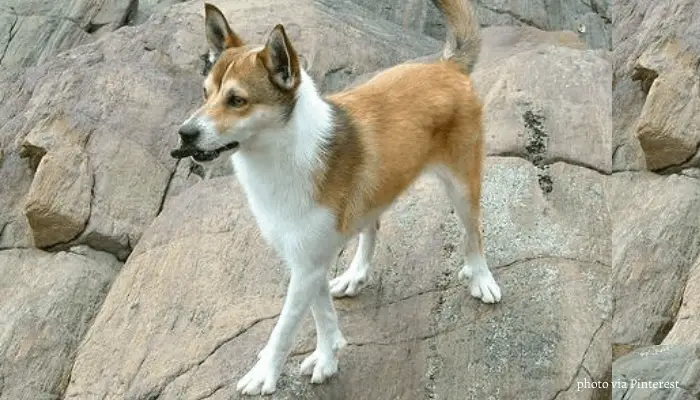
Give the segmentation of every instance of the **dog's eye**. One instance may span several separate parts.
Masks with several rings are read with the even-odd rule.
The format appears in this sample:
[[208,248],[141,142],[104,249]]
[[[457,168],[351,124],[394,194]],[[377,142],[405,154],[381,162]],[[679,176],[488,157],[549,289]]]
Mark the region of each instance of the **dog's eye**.
[[232,107],[236,107],[236,108],[244,106],[247,102],[244,98],[235,95],[228,98],[228,105]]

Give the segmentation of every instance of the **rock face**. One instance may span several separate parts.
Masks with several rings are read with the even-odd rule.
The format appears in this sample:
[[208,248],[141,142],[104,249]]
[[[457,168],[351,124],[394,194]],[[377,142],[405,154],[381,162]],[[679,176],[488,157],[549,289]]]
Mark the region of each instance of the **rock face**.
[[[698,61],[700,57],[700,31],[694,21],[700,10],[698,2],[679,0],[660,1],[625,0],[613,3],[617,17],[614,38],[613,101],[613,174],[611,180],[611,214],[613,222],[613,288],[615,307],[613,318],[613,382],[619,385],[613,391],[613,399],[689,399],[699,397],[697,352],[700,308],[700,247],[699,234],[700,174],[697,151],[700,144],[698,112]],[[676,383],[675,387],[633,387],[632,383],[646,381]]]
[[[566,0],[562,1],[542,0],[524,2],[515,0],[497,1],[482,0],[475,2],[476,10],[481,24],[487,26],[501,26],[506,25],[529,26],[544,30],[565,30],[579,33],[592,48],[611,49],[612,23],[612,8],[610,0]],[[351,0],[373,11],[374,15],[379,15],[405,28],[421,32],[438,39],[443,39],[446,30],[444,21],[437,8],[430,2],[419,0],[410,0],[406,1],[392,0],[379,2],[371,0]]]
[[[610,63],[594,53],[562,47],[551,47],[524,52],[490,64],[484,62],[474,76],[481,93],[487,113],[486,123],[489,131],[489,154],[525,157],[539,167],[558,161],[564,161],[611,173],[611,123],[610,119],[611,101],[610,83],[611,71]],[[550,137],[547,132],[557,132],[556,136]],[[573,110],[587,110],[581,114]]]
[[700,238],[698,224],[700,220],[700,210],[697,206],[700,201],[700,185],[697,179],[681,176],[660,177],[651,173],[626,173],[614,174],[611,186],[612,194],[613,238],[614,290],[616,301],[616,317],[614,321],[615,344],[640,346],[660,343],[676,320],[684,288],[692,268],[700,255]]
[[615,81],[615,102],[620,104],[613,115],[617,125],[615,132],[615,158],[616,169],[638,169],[647,167],[651,170],[662,170],[682,166],[699,166],[697,151],[700,141],[700,93],[700,76],[696,68],[700,51],[700,30],[693,17],[700,15],[700,3],[692,0],[639,1],[622,0],[614,4],[620,18],[616,26],[614,83]]
[[[288,278],[287,269],[260,237],[240,187],[223,166],[203,180],[188,159],[177,162],[168,155],[177,142],[176,128],[200,102],[205,39],[200,1],[86,1],[26,2],[17,0],[0,7],[0,49],[6,48],[0,72],[0,305],[0,399],[236,399],[235,383],[256,358],[279,314]],[[638,258],[639,240],[665,239],[673,245],[695,245],[691,229],[695,178],[616,174],[612,176],[610,61],[607,52],[588,48],[609,48],[610,3],[588,0],[565,2],[477,2],[483,25],[508,24],[483,29],[483,52],[473,78],[484,103],[489,152],[482,196],[486,255],[504,292],[504,302],[494,307],[478,303],[458,281],[460,229],[436,179],[423,176],[383,218],[369,286],[357,298],[335,301],[349,346],[342,354],[339,376],[319,387],[296,375],[300,359],[314,347],[313,323],[306,321],[274,399],[387,399],[454,398],[605,399],[609,392],[578,388],[580,382],[610,380],[610,344],[620,331],[612,319],[611,264],[621,259],[618,275],[648,268],[679,284],[664,286],[670,297],[662,311],[629,297],[630,324],[648,316],[669,315],[679,309],[694,319],[696,291],[691,283],[695,282],[691,249],[671,261],[683,268],[671,273],[657,257]],[[326,94],[368,79],[378,71],[407,60],[426,62],[442,50],[444,24],[429,1],[371,2],[356,0],[321,0],[301,2],[224,0],[216,2],[245,41],[261,43],[275,23],[284,23],[311,76]],[[668,223],[657,227],[650,216],[671,201],[681,204],[678,212],[665,211]],[[677,324],[666,339],[682,341],[693,335],[692,325]],[[352,244],[328,276],[339,275],[354,251]],[[621,225],[647,226],[647,236]],[[647,190],[663,192],[649,205]],[[636,329],[637,337],[648,338],[652,329]],[[634,203],[637,214],[624,212],[624,203]],[[618,231],[622,244],[609,240]],[[671,327],[661,322],[654,332]]]
[[700,264],[696,263],[690,270],[689,276],[685,287],[675,323],[665,338],[663,343],[675,344],[696,343],[700,343],[700,331],[697,329],[700,323],[698,320],[700,317]]
[[93,177],[89,172],[89,168],[87,156],[77,148],[68,147],[48,154],[41,159],[25,202],[25,215],[34,235],[34,242],[37,247],[45,247],[69,241],[82,232],[90,215],[90,195],[93,184]]
[[75,248],[70,252],[48,253],[34,249],[15,249],[0,251],[0,344],[0,400],[27,400],[60,398],[68,383],[74,358],[81,340],[95,316],[121,264],[112,255],[83,248]]
[[697,399],[700,394],[700,349],[697,344],[686,344],[684,345],[663,345],[644,348],[617,360],[613,375],[613,381],[618,383],[613,390],[613,400],[636,399],[649,399],[662,398],[678,400],[690,400]]
[[0,24],[3,28],[0,34],[0,71],[26,67],[40,63],[61,52],[76,46],[94,40],[95,33],[103,33],[114,30],[126,24],[135,12],[138,4],[138,0],[97,0],[75,1],[19,0],[5,0],[0,6]]

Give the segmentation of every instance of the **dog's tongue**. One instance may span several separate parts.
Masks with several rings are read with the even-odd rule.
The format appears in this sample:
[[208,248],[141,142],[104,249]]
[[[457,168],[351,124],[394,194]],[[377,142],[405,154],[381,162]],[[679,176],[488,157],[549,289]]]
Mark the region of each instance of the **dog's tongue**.
[[178,159],[187,158],[185,157],[193,156],[197,151],[196,149],[188,148],[179,148],[172,151],[171,152],[171,157]]

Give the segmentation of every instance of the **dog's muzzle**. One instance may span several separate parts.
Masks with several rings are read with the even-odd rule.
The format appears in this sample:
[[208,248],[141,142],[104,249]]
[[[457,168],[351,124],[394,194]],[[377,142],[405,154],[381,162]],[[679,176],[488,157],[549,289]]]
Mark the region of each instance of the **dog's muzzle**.
[[240,144],[237,142],[233,142],[231,143],[216,149],[207,151],[199,149],[193,146],[184,143],[180,148],[174,150],[170,153],[173,158],[180,159],[188,157],[192,157],[195,161],[202,162],[212,161],[218,157],[223,152],[237,148]]

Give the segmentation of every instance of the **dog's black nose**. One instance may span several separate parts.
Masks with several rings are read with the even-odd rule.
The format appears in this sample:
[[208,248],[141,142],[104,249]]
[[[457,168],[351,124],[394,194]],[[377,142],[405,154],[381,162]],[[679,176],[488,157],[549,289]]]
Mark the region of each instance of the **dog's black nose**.
[[199,128],[194,124],[185,124],[180,127],[179,132],[181,139],[184,144],[189,144],[194,143],[197,139],[200,133]]

